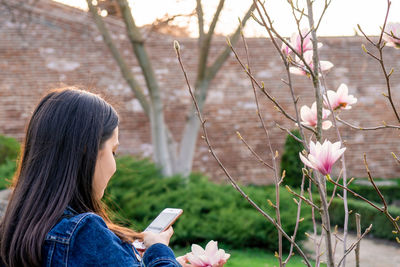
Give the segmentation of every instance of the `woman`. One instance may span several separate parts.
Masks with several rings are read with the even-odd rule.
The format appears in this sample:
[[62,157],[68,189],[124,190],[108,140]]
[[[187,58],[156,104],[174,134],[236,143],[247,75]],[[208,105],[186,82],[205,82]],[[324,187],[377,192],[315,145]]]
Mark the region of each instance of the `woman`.
[[[34,111],[26,131],[26,135],[18,169],[13,182],[13,192],[3,219],[0,225],[0,253],[4,266],[145,266],[151,267],[162,266],[180,266],[168,244],[173,232],[172,228],[160,234],[148,233],[137,233],[132,230],[113,224],[107,216],[101,200],[108,182],[116,170],[115,155],[118,145],[118,114],[105,100],[94,94],[73,88],[52,91],[42,98]],[[143,239],[147,249],[142,258],[131,244],[136,239]]]

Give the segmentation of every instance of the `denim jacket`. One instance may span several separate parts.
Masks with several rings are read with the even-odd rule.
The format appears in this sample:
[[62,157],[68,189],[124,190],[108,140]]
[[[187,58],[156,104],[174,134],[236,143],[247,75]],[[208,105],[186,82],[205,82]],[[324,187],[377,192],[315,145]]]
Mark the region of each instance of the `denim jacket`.
[[91,212],[79,214],[69,207],[64,212],[64,216],[50,231],[46,237],[43,249],[43,266],[123,266],[146,267],[182,267],[175,259],[174,253],[169,247],[159,243],[152,245],[147,249],[142,258],[135,248],[129,243],[124,242],[109,229],[102,218],[96,214]]

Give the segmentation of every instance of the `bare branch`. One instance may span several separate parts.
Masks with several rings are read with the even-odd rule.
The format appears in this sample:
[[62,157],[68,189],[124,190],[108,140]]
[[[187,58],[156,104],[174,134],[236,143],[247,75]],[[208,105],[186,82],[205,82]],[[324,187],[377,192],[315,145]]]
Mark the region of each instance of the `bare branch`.
[[391,153],[394,158],[396,161],[396,162],[400,164],[400,160],[393,151],[392,153]]
[[159,88],[151,62],[147,52],[145,49],[143,39],[139,29],[136,25],[130,9],[127,0],[117,0],[119,6],[121,11],[124,22],[126,26],[127,34],[139,64],[142,70],[151,98],[152,102],[156,102],[162,105]]
[[94,21],[106,44],[109,48],[120,69],[123,76],[143,108],[145,114],[149,117],[150,115],[150,108],[149,103],[146,97],[143,92],[143,90],[139,84],[136,80],[125,61],[119,52],[110,35],[102,19],[98,13],[98,11],[96,7],[92,5],[92,0],[87,0],[88,7],[94,19]]
[[298,197],[307,203],[307,204],[321,212],[321,211],[320,207],[319,207],[311,201],[307,199],[303,196],[302,196],[294,191],[287,185],[285,186],[289,193],[290,193]]
[[338,187],[339,187],[349,192],[355,196],[356,197],[366,202],[376,209],[381,212],[385,211],[383,209],[377,206],[373,203],[367,199],[363,197],[357,193],[353,191],[347,187],[340,184],[334,181],[328,176],[327,180],[332,183]]
[[319,27],[323,17],[327,9],[331,3],[332,0],[325,0],[325,3],[324,8],[321,15],[319,19],[316,27],[315,28],[317,31]]
[[339,266],[346,257],[359,243],[364,236],[370,232],[372,228],[372,224],[370,224],[370,225],[361,236],[361,237],[358,238],[357,241],[354,242],[349,248],[343,256],[339,262],[338,265]]
[[[296,237],[300,220],[301,209],[302,203],[302,199],[300,198],[297,205],[298,205],[297,209],[296,222],[294,231],[292,236],[292,240],[294,241]],[[289,253],[286,259],[283,263],[283,266],[286,266],[290,259],[293,255],[293,244],[291,244],[290,248]],[[300,196],[304,196],[304,192],[305,176],[303,175],[301,184],[300,188]]]
[[[271,29],[268,27],[257,4],[257,0],[253,0],[254,6],[255,4],[262,21],[262,24],[266,29],[271,40],[276,50],[280,56],[282,61],[285,66],[288,79],[287,84],[289,88],[291,93],[295,111],[296,115],[296,119],[295,120],[299,128],[300,134],[302,139],[303,147],[308,150],[308,145],[305,140],[305,136],[303,132],[303,127],[313,131],[315,133],[314,129],[305,126],[301,124],[297,106],[297,99],[295,96],[291,78],[291,74],[289,68],[289,63],[286,57],[281,50],[275,39],[274,34],[291,49],[293,50],[295,54],[299,56],[303,61],[306,67],[308,66],[303,57],[297,53],[289,43],[277,33],[273,27],[270,19],[266,10],[262,4],[261,5],[267,18],[270,23]],[[256,19],[254,15],[253,14],[253,18]],[[280,110],[284,113],[283,109]]]
[[367,131],[370,130],[376,130],[390,128],[396,129],[400,129],[400,126],[392,125],[388,125],[386,124],[381,126],[367,127],[356,126],[347,122],[343,120],[337,115],[336,118],[336,120],[354,129]]
[[208,36],[209,34],[209,37],[206,37],[211,39],[208,42],[208,47],[209,45],[209,44],[213,35],[214,35],[215,28],[221,12],[223,8],[225,1],[226,0],[220,0],[215,13],[213,17],[213,19],[210,25],[209,29],[207,33]]
[[364,165],[365,165],[369,180],[373,186],[375,190],[381,199],[384,205],[384,209],[385,211],[389,208],[388,207],[387,203],[379,189],[376,185],[373,178],[372,178],[368,165],[366,157],[366,154],[364,154]]
[[288,135],[289,134],[292,137],[297,141],[301,143],[303,143],[303,140],[294,135],[290,130],[282,126],[277,123],[275,123],[276,126],[282,130],[286,131]]
[[215,29],[218,19],[223,7],[225,0],[220,0],[216,11],[207,33],[200,44],[200,48],[198,64],[197,76],[197,80],[202,80],[204,79],[206,75],[208,56],[209,54],[211,41],[214,34]]
[[193,10],[191,13],[187,14],[181,14],[169,15],[167,12],[164,16],[164,17],[156,19],[146,31],[147,32],[143,34],[143,42],[146,42],[151,33],[151,32],[156,31],[161,28],[165,26],[169,26],[169,23],[173,21],[177,18],[182,17],[190,17],[196,14],[196,10]]
[[[327,180],[332,183],[343,189],[344,189],[352,194],[356,197],[366,202],[373,207],[384,214],[387,217],[394,227],[397,235],[400,235],[400,227],[398,223],[400,217],[393,218],[391,214],[389,213],[388,208],[383,196],[379,190],[376,186],[371,175],[370,174],[368,166],[366,162],[366,157],[364,162],[366,167],[369,178],[374,187],[374,188],[382,200],[383,200],[384,206],[382,209],[367,199],[356,193],[350,189],[346,186],[343,186],[337,183],[331,179],[329,175],[327,176]],[[398,239],[398,237],[395,238]]]
[[[280,50],[278,45],[277,44],[273,35],[274,35],[286,45],[303,63],[306,69],[313,79],[315,75],[308,62],[306,62],[302,54],[297,51],[293,46],[274,29],[272,20],[271,19],[263,4],[262,4],[260,0],[253,0],[255,4],[259,2],[263,10],[263,12],[267,19],[269,23],[269,27],[267,24],[257,4],[256,8],[260,16],[264,26],[266,29],[275,47],[276,47]],[[284,60],[285,62],[285,58],[282,53],[280,53],[283,61]]]
[[262,164],[270,169],[273,169],[273,167],[269,164],[264,161],[249,145],[242,136],[239,132],[236,132],[240,140],[244,143],[251,153],[255,156],[258,161],[262,163]]
[[[212,80],[220,69],[229,56],[231,51],[230,47],[226,46],[225,48],[219,55],[211,65],[207,68],[206,79],[208,80]],[[242,24],[244,28],[244,26],[250,17],[254,9],[254,5],[251,5],[248,10],[247,12],[241,21]],[[232,44],[234,44],[238,41],[240,34],[240,23],[237,28],[230,38]]]
[[390,9],[391,4],[391,0],[387,0],[387,9],[383,25],[381,29],[381,31],[378,42],[375,43],[370,39],[367,36],[363,31],[359,24],[358,27],[359,29],[366,39],[378,50],[379,56],[380,57],[377,57],[373,55],[363,47],[363,50],[369,55],[379,62],[380,65],[385,78],[387,90],[387,95],[385,95],[387,98],[398,121],[399,123],[400,121],[400,117],[394,104],[392,97],[391,91],[390,78],[391,72],[388,74],[386,70],[383,58],[383,49],[385,45],[383,41],[383,36],[387,21]]
[[[332,193],[330,200],[328,203],[328,207],[330,206],[333,200],[336,193],[337,186],[335,185],[333,190]],[[340,180],[341,176],[342,175],[338,175],[338,177],[336,181],[337,184],[339,180]]]
[[202,6],[201,4],[201,0],[196,0],[197,5],[196,6],[196,11],[198,19],[199,38],[199,44],[202,44],[203,42],[205,33],[204,32],[204,16]]
[[[260,84],[255,78],[248,70],[248,68],[244,64],[236,52],[232,45],[230,41],[228,39],[228,44],[230,48],[234,54],[237,60],[243,69],[249,77],[254,83],[261,91],[265,96],[266,94],[267,98],[271,100],[282,114],[289,119],[294,122],[298,121],[285,111],[285,110],[274,97],[270,95],[268,91],[265,90],[264,84]],[[313,128],[303,125],[301,126],[315,133],[315,131]]]
[[[261,114],[256,88],[253,80],[251,80],[251,83],[256,104],[257,108],[257,113],[266,135],[268,146],[271,155],[273,166],[272,168],[274,172],[275,184],[276,208],[276,219],[278,226],[282,226],[281,222],[280,209],[280,192],[279,188],[281,180],[279,178],[277,164],[276,160],[277,156],[274,152],[272,148],[269,132],[264,122],[263,118]],[[250,61],[249,51],[246,40],[243,33],[242,23],[239,20],[240,26],[240,31],[242,39],[244,44],[246,55],[248,72],[251,74]],[[278,231],[278,258],[280,266],[282,266],[282,256],[283,248],[282,237],[282,233]]]
[[[356,219],[357,237],[359,240],[361,237],[361,215],[357,213],[355,215]],[[358,242],[355,249],[356,265],[356,267],[360,267],[360,242]]]

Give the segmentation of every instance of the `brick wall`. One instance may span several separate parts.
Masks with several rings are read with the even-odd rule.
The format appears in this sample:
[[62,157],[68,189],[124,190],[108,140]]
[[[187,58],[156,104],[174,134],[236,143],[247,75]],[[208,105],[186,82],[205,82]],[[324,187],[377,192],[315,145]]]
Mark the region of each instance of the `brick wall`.
[[[120,129],[120,152],[150,157],[152,148],[149,136],[149,124],[133,94],[121,76],[120,72],[91,19],[85,12],[45,0],[41,0],[33,6],[21,5],[11,14],[3,11],[0,20],[0,133],[10,135],[22,140],[26,123],[37,101],[48,89],[65,85],[77,85],[90,88],[104,94],[116,107],[122,118]],[[253,159],[249,151],[241,144],[234,132],[239,131],[252,147],[266,160],[270,160],[266,138],[256,115],[251,84],[232,55],[211,84],[204,115],[207,119],[211,139],[219,156],[235,178],[244,183],[266,184],[272,182],[272,173]],[[379,125],[384,119],[388,124],[396,122],[387,102],[381,94],[386,88],[378,64],[362,52],[361,43],[366,42],[360,37],[332,37],[320,39],[324,44],[320,51],[322,60],[331,60],[336,66],[327,76],[327,87],[334,90],[343,82],[347,84],[351,93],[355,95],[359,101],[352,110],[343,112],[341,118],[365,127]],[[166,120],[174,135],[179,140],[185,119],[185,115],[191,102],[183,76],[178,65],[172,43],[175,37],[151,33],[146,40],[146,45],[162,90],[162,96],[165,101]],[[347,142],[346,160],[349,176],[366,177],[363,165],[363,153],[367,154],[373,176],[389,178],[398,177],[400,169],[391,156],[390,152],[400,153],[398,130],[356,131],[339,124],[343,137]],[[267,88],[290,113],[295,114],[288,89],[280,80],[285,77],[284,69],[268,39],[248,39],[253,71],[257,78],[264,81]],[[282,154],[285,133],[274,126],[275,122],[292,129],[294,124],[286,120],[265,97],[260,96],[261,110],[270,131],[272,146]],[[144,87],[144,82],[126,37],[123,24],[115,19],[107,18],[108,27],[135,75]],[[216,181],[226,181],[224,176],[214,160],[210,156],[204,143],[199,137],[194,164],[194,170],[205,172]],[[191,80],[195,80],[197,55],[197,39],[179,38],[181,44],[183,59]],[[398,73],[400,50],[386,48],[385,53],[386,66],[396,68],[391,80],[395,103],[399,104],[400,77]],[[303,77],[294,77],[296,94],[300,96],[299,104],[311,105],[314,96],[311,81]],[[225,38],[214,38],[211,59],[225,46]],[[326,135],[332,140],[336,140],[335,130],[330,130]],[[243,47],[240,43],[237,47],[240,55],[244,56]]]

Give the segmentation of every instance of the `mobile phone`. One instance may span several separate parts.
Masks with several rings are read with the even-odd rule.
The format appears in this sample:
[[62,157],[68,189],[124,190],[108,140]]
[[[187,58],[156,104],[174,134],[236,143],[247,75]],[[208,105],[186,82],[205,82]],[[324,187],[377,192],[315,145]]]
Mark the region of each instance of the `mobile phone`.
[[148,231],[152,232],[157,233],[163,232],[165,230],[175,222],[183,212],[183,209],[167,208],[160,213],[144,231]]
[[[183,211],[182,209],[168,208],[166,208],[156,217],[144,231],[148,231],[156,233],[160,233],[167,229],[182,215]],[[142,242],[136,240],[133,244],[137,250],[142,251],[144,251],[146,248]]]

